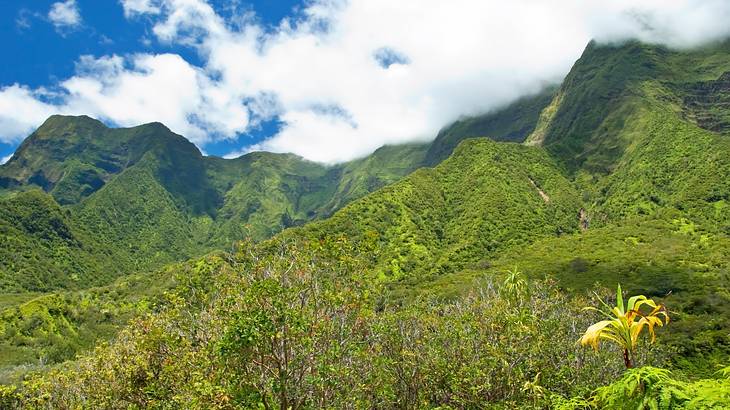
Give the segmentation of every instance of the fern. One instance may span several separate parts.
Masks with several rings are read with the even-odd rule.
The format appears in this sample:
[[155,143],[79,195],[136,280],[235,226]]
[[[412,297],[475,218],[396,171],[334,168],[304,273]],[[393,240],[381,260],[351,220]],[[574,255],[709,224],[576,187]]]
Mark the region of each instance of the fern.
[[[592,408],[614,410],[630,409],[643,410],[659,410],[682,409],[688,410],[713,409],[725,409],[730,408],[730,382],[727,367],[719,372],[721,379],[706,379],[693,382],[686,382],[675,379],[668,370],[651,367],[643,367],[628,370],[621,379],[610,385],[597,389],[591,399]],[[578,409],[582,407],[570,407],[570,401],[554,402],[553,408],[560,409]]]

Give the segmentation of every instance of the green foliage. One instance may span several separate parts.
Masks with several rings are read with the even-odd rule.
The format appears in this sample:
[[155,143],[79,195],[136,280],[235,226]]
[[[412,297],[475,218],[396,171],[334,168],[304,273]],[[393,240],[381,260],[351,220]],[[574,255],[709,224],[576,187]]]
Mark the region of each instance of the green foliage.
[[[18,294],[8,295],[0,294],[0,303],[9,300],[7,305],[0,312],[0,377],[0,384],[19,380],[26,372],[41,370],[58,363],[75,358],[78,353],[90,350],[100,341],[109,340],[131,319],[155,309],[164,304],[163,293],[176,287],[175,274],[185,274],[193,269],[191,264],[180,264],[150,274],[125,276],[106,286],[76,291],[31,295],[25,299],[18,298]],[[216,256],[210,256],[211,261]]]
[[599,389],[594,396],[594,400],[600,408],[620,408],[643,409],[659,408],[666,409],[677,408],[680,404],[688,399],[678,384],[671,379],[669,371],[651,367],[644,367],[629,371],[615,384]]
[[565,400],[558,396],[553,397],[554,408],[559,410],[586,409],[626,410],[643,409],[690,409],[694,410],[707,409],[724,409],[730,407],[730,379],[725,375],[716,378],[699,380],[692,382],[676,379],[670,371],[663,369],[648,366],[629,370],[617,381],[607,386],[599,388],[587,399],[577,397],[570,400]]
[[544,237],[532,243],[476,258],[453,274],[439,277],[423,277],[396,285],[406,299],[424,293],[455,297],[469,288],[475,279],[484,274],[495,274],[517,266],[537,279],[552,274],[566,290],[575,291],[591,288],[596,282],[609,287],[621,281],[630,291],[669,301],[677,311],[677,322],[666,340],[683,352],[675,357],[675,364],[696,374],[705,376],[719,362],[726,362],[730,352],[726,338],[730,314],[727,309],[728,242],[728,210],[726,197],[730,196],[730,152],[726,129],[722,126],[727,107],[723,102],[728,93],[726,72],[730,72],[730,42],[715,44],[700,49],[677,51],[632,42],[610,46],[591,44],[566,79],[552,104],[544,109],[538,127],[544,130],[544,147],[568,170],[575,188],[580,192],[587,231],[554,237]]
[[[421,169],[400,181],[347,206],[325,221],[313,223],[301,228],[284,232],[284,237],[324,238],[332,232],[340,232],[361,246],[372,246],[371,267],[385,281],[416,279],[453,272],[480,258],[491,257],[507,249],[525,245],[539,238],[555,236],[577,230],[576,213],[580,206],[577,194],[552,160],[541,149],[512,144],[497,143],[486,139],[471,139],[463,142],[449,159],[433,169]],[[540,196],[542,190],[550,196],[548,202]]]
[[[727,288],[730,256],[730,148],[727,137],[727,73],[730,69],[730,42],[682,52],[632,42],[607,46],[590,45],[557,92],[551,90],[485,116],[465,119],[444,130],[433,144],[382,148],[370,157],[329,168],[289,155],[254,153],[232,160],[202,157],[194,147],[159,124],[112,131],[89,119],[53,117],[22,145],[13,159],[0,169],[2,240],[1,289],[13,293],[3,297],[3,356],[14,365],[54,357],[61,361],[89,347],[98,335],[110,335],[131,318],[148,312],[89,356],[28,379],[16,390],[0,391],[1,403],[29,407],[177,407],[200,408],[305,407],[598,408],[623,405],[690,408],[727,407],[726,380],[710,378],[718,363],[727,363],[730,350],[730,293]],[[620,351],[586,352],[575,343],[588,321],[575,309],[586,304],[582,291],[616,283],[672,306],[673,328],[637,362],[663,366],[669,349],[672,366],[702,381],[684,381],[660,369],[636,369],[617,382],[590,393],[620,376]],[[238,254],[197,260],[178,274],[176,291],[150,288],[150,298],[127,304],[130,294],[106,299],[93,290],[26,297],[19,292],[82,288],[103,284],[124,273],[147,270],[216,248],[228,248],[233,240],[248,236],[260,241],[286,228],[331,215],[328,219],[289,229],[260,245],[246,244]],[[528,146],[465,138],[473,134],[520,141],[532,131]],[[424,163],[433,164],[451,154],[446,161],[399,179]],[[111,311],[110,322],[97,319],[99,305]],[[64,206],[39,192],[22,192],[39,186]]]
[[[396,293],[406,300],[425,294],[454,298],[468,291],[483,276],[494,276],[517,267],[534,279],[553,277],[565,291],[573,293],[593,288],[597,284],[607,287],[620,283],[631,293],[642,293],[671,307],[672,322],[671,331],[660,330],[662,341],[680,350],[673,358],[674,364],[697,376],[709,377],[717,364],[727,362],[730,351],[726,337],[730,324],[730,294],[727,287],[730,256],[730,242],[722,235],[714,236],[711,242],[701,246],[706,231],[703,225],[695,225],[696,232],[691,235],[680,232],[681,228],[668,217],[661,220],[643,218],[626,220],[620,225],[590,229],[586,232],[541,239],[531,244],[506,251],[483,267],[473,265],[462,271],[443,276],[396,284]],[[582,261],[576,269],[576,258]]]
[[[4,381],[25,367],[44,366],[69,359],[116,333],[129,319],[146,310],[136,308],[143,291],[107,298],[96,290],[40,295],[34,292],[83,289],[110,284],[115,278],[136,271],[149,283],[145,273],[215,248],[228,248],[234,239],[250,235],[261,240],[286,227],[324,215],[410,171],[423,157],[425,146],[384,147],[370,157],[335,167],[325,167],[291,155],[253,153],[234,160],[202,157],[193,146],[158,123],[127,129],[108,129],[90,118],[53,116],[19,148],[12,163],[2,167],[1,174],[16,181],[9,186],[17,190],[5,194],[0,205],[0,292],[0,302],[7,312],[1,320],[7,335],[0,339],[3,359],[0,368]],[[104,181],[91,192],[84,189],[85,177],[71,177],[79,173],[95,173]],[[32,318],[16,313],[33,299],[37,312],[32,326],[21,327]],[[33,185],[39,185],[68,206],[61,206],[51,197],[36,189],[26,190]],[[32,175],[44,175],[43,183]]]
[[[141,168],[131,168],[126,170],[85,201],[75,214],[80,225],[89,231],[97,234],[95,238],[117,263],[125,267],[127,272],[139,272],[158,268],[165,264],[186,258],[200,252],[200,246],[195,241],[192,219],[176,206],[174,198],[154,176],[152,171]],[[98,255],[102,258],[108,255]]]
[[0,199],[0,292],[45,291],[57,288],[67,288],[71,289],[102,284],[111,280],[120,270],[107,261],[101,261],[95,256],[102,250],[95,245],[88,234],[73,219],[67,210],[62,208],[48,195],[38,190],[31,190]]
[[[333,237],[321,242],[287,243],[261,249],[244,242],[233,259],[201,260],[179,280],[179,287],[165,296],[167,302],[160,312],[134,321],[111,343],[97,348],[93,355],[50,372],[27,378],[16,392],[10,392],[20,407],[140,408],[407,408],[426,407],[459,408],[496,407],[513,408],[543,402],[548,391],[567,396],[589,393],[594,385],[607,383],[620,374],[621,364],[614,352],[596,354],[583,350],[575,342],[581,328],[589,324],[578,308],[586,301],[569,299],[550,282],[526,283],[517,272],[505,285],[487,280],[458,302],[440,302],[426,298],[404,307],[388,303],[388,291],[376,284],[364,269],[367,253],[341,238]],[[656,350],[653,360],[661,360],[662,353]]]

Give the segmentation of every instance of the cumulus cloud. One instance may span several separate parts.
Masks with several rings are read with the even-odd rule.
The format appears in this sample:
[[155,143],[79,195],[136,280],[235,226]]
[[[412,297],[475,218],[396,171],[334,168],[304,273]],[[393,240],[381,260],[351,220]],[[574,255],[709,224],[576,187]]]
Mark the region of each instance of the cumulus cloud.
[[[442,126],[464,114],[475,114],[495,109],[563,78],[590,39],[608,42],[633,38],[680,48],[694,46],[730,35],[730,3],[724,0],[568,0],[548,3],[539,0],[473,1],[312,0],[293,18],[283,20],[276,28],[264,27],[244,12],[224,17],[203,0],[121,0],[126,17],[147,16],[157,41],[194,47],[204,63],[198,67],[173,54],[89,57],[80,57],[76,75],[58,84],[63,96],[55,105],[45,103],[31,90],[16,85],[18,96],[28,99],[25,104],[67,113],[90,114],[124,126],[159,120],[203,147],[209,142],[245,133],[260,122],[277,118],[284,124],[276,135],[234,154],[256,149],[295,153],[316,161],[337,162],[365,155],[384,144],[429,140]],[[2,128],[6,139],[18,138],[12,133],[39,123],[30,115],[19,119],[13,129]],[[10,121],[0,108],[0,126]]]
[[169,54],[150,55],[141,53],[125,59],[119,56],[113,56],[96,59],[89,56],[82,57],[77,67],[78,75],[60,83],[66,94],[63,110],[70,113],[85,113],[124,126],[131,126],[148,122],[161,121],[174,130],[186,136],[192,141],[201,146],[217,137],[233,136],[245,130],[248,125],[248,112],[242,101],[235,99],[207,76],[202,69],[193,66],[177,55]]
[[22,138],[30,133],[46,119],[58,109],[54,106],[41,101],[44,94],[44,90],[33,90],[17,84],[0,89],[0,142],[13,144],[18,142]]
[[48,19],[53,23],[57,30],[64,30],[77,28],[81,25],[82,21],[78,5],[77,5],[76,0],[65,0],[67,1],[53,3],[48,13]]
[[120,0],[121,5],[122,5],[125,17],[129,18],[137,15],[148,14],[156,14],[160,13],[160,8],[156,6],[152,0]]
[[4,164],[9,161],[13,154],[11,154],[4,157],[0,158],[0,165]]

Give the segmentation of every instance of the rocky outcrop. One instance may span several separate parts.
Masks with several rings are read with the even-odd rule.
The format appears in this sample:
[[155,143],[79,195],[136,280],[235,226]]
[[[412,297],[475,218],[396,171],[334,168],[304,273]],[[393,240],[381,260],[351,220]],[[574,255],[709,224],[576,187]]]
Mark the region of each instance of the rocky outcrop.
[[730,71],[725,73],[715,80],[693,83],[685,86],[683,100],[685,108],[685,115],[695,121],[699,127],[708,130],[719,133],[730,133]]

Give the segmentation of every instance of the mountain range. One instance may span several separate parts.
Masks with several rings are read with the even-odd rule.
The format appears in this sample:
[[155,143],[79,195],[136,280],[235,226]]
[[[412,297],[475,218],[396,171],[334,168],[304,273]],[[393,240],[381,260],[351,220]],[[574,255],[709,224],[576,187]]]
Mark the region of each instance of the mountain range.
[[288,154],[253,152],[234,159],[205,156],[191,143],[159,123],[115,129],[89,117],[53,116],[28,137],[0,170],[0,350],[6,379],[25,364],[61,362],[114,335],[131,317],[155,311],[154,301],[177,284],[170,271],[189,271],[203,255],[227,255],[235,242],[248,238],[263,248],[304,240],[324,241],[340,236],[365,256],[365,270],[388,289],[388,298],[403,306],[425,297],[457,299],[485,277],[498,277],[517,267],[535,281],[550,277],[565,293],[580,294],[597,284],[614,287],[618,281],[627,289],[663,300],[673,309],[677,320],[666,342],[681,353],[673,358],[676,367],[704,374],[730,355],[730,295],[727,283],[730,266],[730,41],[690,50],[678,50],[635,42],[608,45],[591,42],[562,83],[483,115],[461,119],[441,130],[432,143],[382,147],[367,157],[338,165],[322,165]]
[[1,289],[6,292],[75,289],[108,283],[112,278],[128,273],[158,268],[168,263],[202,255],[212,250],[229,248],[236,240],[249,236],[256,240],[267,238],[283,229],[326,217],[347,203],[394,182],[422,166],[436,164],[448,156],[465,137],[487,133],[497,140],[512,141],[523,139],[536,123],[540,105],[548,104],[551,90],[523,100],[503,110],[514,117],[523,105],[529,106],[532,114],[516,122],[501,120],[502,116],[493,114],[459,121],[443,130],[432,144],[384,146],[365,158],[331,166],[311,162],[291,154],[255,152],[233,159],[203,156],[195,146],[160,123],[153,123],[126,129],[112,129],[89,117],[52,116],[21,144],[11,159],[0,168],[0,185],[5,193],[4,220],[8,226],[23,232],[13,234],[14,242],[0,251],[4,253],[0,267]]

